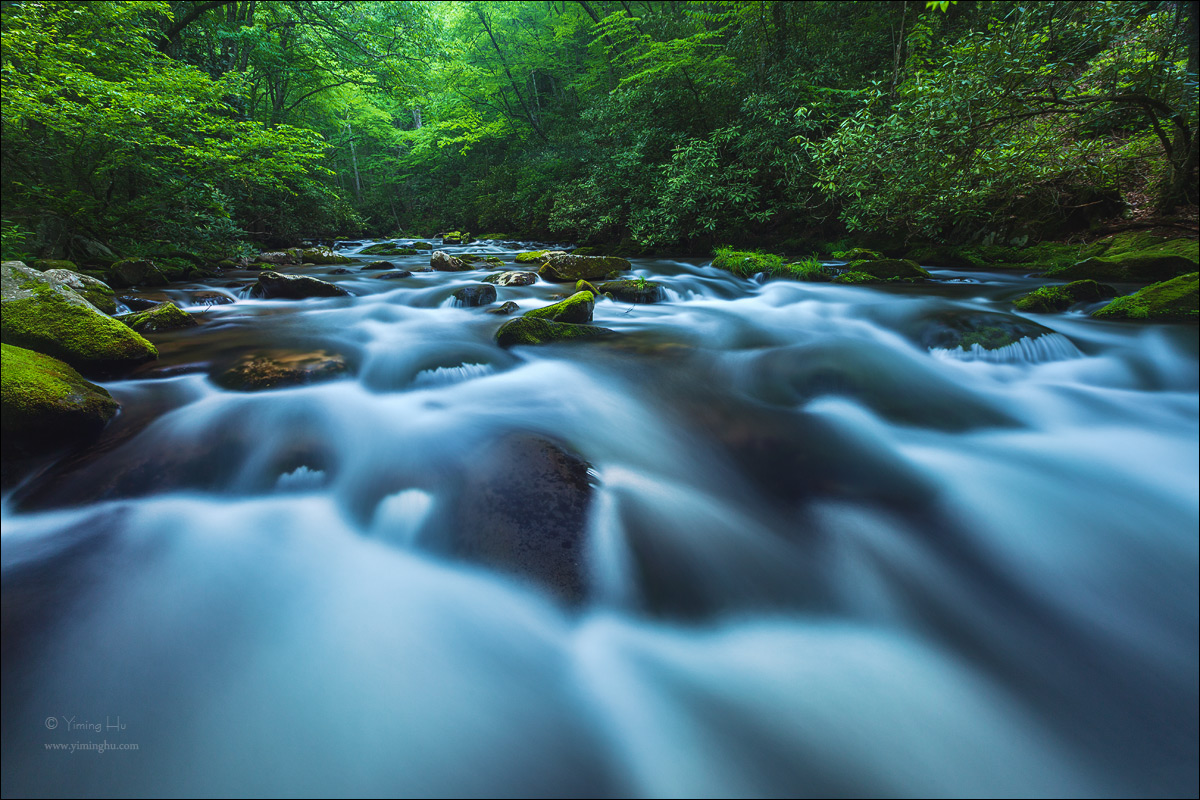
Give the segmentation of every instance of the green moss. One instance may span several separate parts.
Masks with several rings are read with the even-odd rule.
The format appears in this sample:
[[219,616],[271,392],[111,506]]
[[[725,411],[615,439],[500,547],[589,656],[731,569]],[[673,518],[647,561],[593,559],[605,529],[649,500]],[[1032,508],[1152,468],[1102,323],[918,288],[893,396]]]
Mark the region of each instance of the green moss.
[[1196,270],[1197,263],[1174,253],[1156,252],[1142,253],[1092,257],[1067,266],[1057,267],[1046,272],[1047,277],[1089,279],[1110,281],[1151,282],[1164,280]]
[[502,348],[517,345],[536,345],[557,342],[599,338],[614,335],[615,331],[593,326],[558,322],[527,316],[523,316],[506,322],[497,332],[496,341]]
[[1148,286],[1131,295],[1118,298],[1092,314],[1096,318],[1197,322],[1200,306],[1198,298],[1198,285],[1200,281],[1200,273],[1192,273]]
[[430,251],[434,249],[433,245],[427,242],[417,242],[412,245],[412,249],[420,251]]
[[595,297],[591,291],[579,291],[564,300],[549,306],[525,312],[524,317],[544,319],[558,322],[575,323],[588,323],[592,321]]
[[1013,344],[1019,339],[1008,330],[997,327],[982,327],[965,334],[960,341],[961,350],[970,350],[973,344],[977,344],[988,350],[993,350]]
[[26,349],[5,343],[0,345],[0,415],[6,448],[23,452],[47,449],[64,441],[98,433],[115,413],[119,407],[106,390],[87,381],[75,370],[60,360]]
[[1079,302],[1092,302],[1116,295],[1116,291],[1111,287],[1092,280],[1079,280],[1060,286],[1044,286],[1013,301],[1015,307],[1019,310],[1031,313],[1047,313],[1062,311]]
[[865,272],[857,271],[850,271],[839,274],[831,280],[833,283],[844,284],[862,284],[877,283],[882,282],[878,278]]
[[815,256],[795,262],[787,264],[776,274],[780,277],[784,277],[805,282],[828,282],[832,280],[833,274],[830,268],[820,263]]
[[60,269],[74,271],[78,271],[78,268],[73,261],[66,260],[36,259],[29,265],[33,268],[42,271]]
[[1098,240],[1088,247],[1085,256],[1104,256],[1110,258],[1139,253],[1152,253],[1178,256],[1194,263],[1200,262],[1200,244],[1197,240],[1184,238],[1163,238],[1143,232],[1125,232]]
[[[389,243],[380,243],[366,247],[358,253],[361,255],[390,255],[394,256],[407,255],[416,255],[418,251],[415,247],[399,247]],[[431,246],[426,249],[432,249]]]
[[517,254],[514,260],[518,263],[528,263],[541,262],[547,259],[550,254],[565,254],[565,251],[551,250],[539,250],[537,251],[530,251]]
[[616,256],[580,256],[561,254],[549,256],[538,272],[539,276],[548,281],[564,283],[574,283],[578,280],[595,280],[626,272],[631,268],[630,261]]
[[657,302],[663,298],[663,292],[661,284],[638,277],[638,279],[613,281],[600,284],[598,296],[606,295],[618,301],[632,303],[648,304]]
[[116,317],[138,333],[155,333],[197,326],[197,322],[194,317],[178,308],[173,302],[161,303],[143,311]]
[[[914,261],[907,259],[872,259],[852,261],[847,267],[847,271],[851,273],[866,273],[880,280],[900,279],[905,280],[918,280],[930,278],[930,274]],[[849,281],[837,281],[844,283]]]
[[834,258],[850,262],[862,260],[879,260],[885,257],[877,251],[864,248],[852,248],[834,252],[830,255]]
[[477,237],[477,240],[484,241],[505,241],[515,238],[507,234],[497,233],[493,233],[489,234],[485,234]]
[[153,345],[125,325],[82,303],[76,294],[65,287],[59,290],[39,281],[18,279],[20,294],[10,298],[6,287],[0,331],[5,342],[53,356],[86,373],[102,373],[139,364],[157,357],[157,351]]
[[116,303],[114,291],[102,281],[93,277],[69,270],[56,268],[43,271],[43,277],[56,283],[67,286],[106,314],[113,314],[116,310]]
[[769,276],[783,269],[785,262],[781,256],[754,251],[741,251],[728,247],[718,247],[714,252],[713,266],[730,272],[740,277],[750,278],[759,273],[765,273]]

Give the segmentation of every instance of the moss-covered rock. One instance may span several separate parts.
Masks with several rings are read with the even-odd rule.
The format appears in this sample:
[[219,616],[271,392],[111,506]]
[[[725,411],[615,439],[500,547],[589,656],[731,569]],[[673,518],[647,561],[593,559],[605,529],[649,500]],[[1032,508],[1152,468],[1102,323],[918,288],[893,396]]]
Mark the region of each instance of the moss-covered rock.
[[515,238],[507,234],[497,233],[489,233],[491,234],[486,234],[476,237],[478,241],[507,241]]
[[1145,282],[1160,281],[1195,270],[1198,264],[1176,254],[1146,252],[1087,258],[1074,264],[1046,271],[1047,277],[1070,279],[1088,279],[1110,281]]
[[267,299],[298,299],[318,297],[348,296],[349,292],[336,285],[307,276],[285,275],[274,272],[263,272],[251,290],[251,296]]
[[964,310],[941,313],[931,318],[919,321],[912,336],[922,345],[929,348],[970,350],[975,343],[986,349],[993,350],[1015,343],[1023,338],[1035,339],[1053,331],[1047,327],[1011,314]]
[[593,317],[594,303],[594,297],[592,293],[587,291],[580,291],[557,303],[541,308],[535,309],[525,312],[524,317],[545,319],[557,322],[582,324],[591,322]]
[[301,251],[301,258],[304,263],[310,263],[318,265],[331,265],[351,263],[353,259],[335,252],[331,249],[327,247],[317,247],[315,248],[308,248]]
[[772,277],[781,277],[804,282],[829,282],[834,278],[835,274],[831,268],[814,259],[785,264],[782,269],[772,275]]
[[598,286],[599,294],[611,295],[614,300],[630,303],[641,304],[649,304],[659,302],[664,296],[662,285],[653,281],[648,281],[644,279],[612,281],[602,283]]
[[339,378],[349,372],[349,367],[344,356],[323,350],[309,351],[289,351],[273,350],[244,356],[238,363],[216,375],[213,379],[219,386],[236,391],[260,391],[322,382]]
[[[420,249],[431,249],[431,246],[424,243],[419,243],[411,247],[401,247],[388,242],[371,245],[359,251],[359,255],[378,255],[395,256],[416,255]],[[419,245],[425,245],[421,248]]]
[[394,263],[383,260],[368,263],[360,269],[368,271],[375,270],[387,270],[392,269],[396,266]]
[[152,344],[122,323],[104,314],[68,286],[56,283],[18,262],[6,262],[0,269],[0,298],[3,308],[0,324],[3,342],[40,352],[57,358],[86,374],[110,374],[156,358],[158,353]]
[[436,250],[431,254],[430,265],[433,270],[446,272],[463,271],[468,271],[473,268],[460,259],[450,255],[444,251]]
[[781,256],[755,251],[741,251],[726,247],[716,248],[712,266],[726,270],[740,277],[750,278],[759,273],[764,273],[769,276],[780,270],[784,265],[785,261]]
[[[871,259],[869,260],[856,260],[849,263],[846,268],[848,273],[865,273],[879,280],[902,280],[913,281],[927,279],[931,277],[927,270],[921,267],[914,261],[910,259]],[[841,280],[842,283],[852,282]]]
[[516,345],[535,345],[566,341],[594,339],[615,335],[615,331],[594,326],[557,322],[529,316],[521,316],[504,324],[496,333],[496,341],[502,347],[510,347]]
[[432,244],[425,242],[416,242],[412,244],[411,248],[418,251],[431,251],[434,249]]
[[109,277],[108,284],[117,287],[123,287],[139,285],[154,286],[163,286],[169,282],[167,278],[159,269],[155,262],[148,259],[126,258],[113,263],[106,273]]
[[595,256],[551,255],[539,270],[538,275],[549,282],[574,283],[579,280],[595,281],[606,278],[614,273],[620,274],[632,268],[630,262],[626,259],[615,256]]
[[54,449],[62,444],[93,436],[101,431],[119,407],[106,390],[85,380],[77,371],[62,361],[34,351],[5,343],[0,345],[0,416],[5,456],[30,455]]
[[496,300],[497,294],[495,287],[486,283],[482,283],[457,289],[453,294],[457,305],[468,307],[476,307],[488,305]]
[[566,252],[561,250],[540,250],[518,253],[515,257],[516,263],[539,263],[543,262],[551,256],[556,255],[566,255]]
[[1110,297],[1115,297],[1117,293],[1113,287],[1090,280],[1082,280],[1059,286],[1044,286],[1013,301],[1014,307],[1021,311],[1032,313],[1047,313],[1062,311],[1079,302],[1093,302]]
[[57,270],[68,270],[74,272],[78,272],[78,267],[74,262],[67,260],[43,259],[36,259],[29,265],[33,268],[40,271]]
[[854,285],[861,284],[871,284],[887,282],[868,273],[860,271],[851,270],[834,276],[831,280],[833,283]]
[[199,324],[194,317],[178,308],[173,302],[166,302],[146,310],[116,317],[140,334],[156,333],[187,328],[195,327]]
[[371,277],[381,280],[393,280],[407,278],[412,276],[412,272],[407,270],[393,270],[374,275]]
[[482,280],[486,283],[502,286],[523,286],[535,284],[537,280],[537,273],[518,271],[507,271],[492,274],[486,277]]
[[262,252],[255,258],[253,263],[280,266],[298,264],[302,262],[301,251],[298,247],[285,251],[276,251]]
[[[113,289],[99,279],[67,269],[56,268],[43,271],[42,276],[56,283],[68,286],[89,302],[105,313],[110,315],[116,313],[116,301]],[[69,262],[54,262],[58,263],[71,263]]]
[[919,264],[937,267],[955,269],[979,267],[984,266],[984,262],[980,259],[973,259],[960,248],[940,245],[911,248],[906,254],[906,258],[915,261]]
[[507,301],[496,308],[486,310],[486,313],[501,316],[510,315],[520,309],[519,305],[516,303],[511,301]]
[[836,251],[831,254],[833,258],[851,262],[865,260],[883,260],[885,255],[875,250],[864,248],[851,248],[844,250]]
[[472,239],[470,233],[455,231],[450,231],[441,236],[443,244],[464,244],[469,243]]
[[1198,298],[1198,285],[1200,273],[1195,272],[1148,286],[1131,295],[1117,298],[1091,315],[1097,318],[1188,322],[1197,324],[1200,305]]

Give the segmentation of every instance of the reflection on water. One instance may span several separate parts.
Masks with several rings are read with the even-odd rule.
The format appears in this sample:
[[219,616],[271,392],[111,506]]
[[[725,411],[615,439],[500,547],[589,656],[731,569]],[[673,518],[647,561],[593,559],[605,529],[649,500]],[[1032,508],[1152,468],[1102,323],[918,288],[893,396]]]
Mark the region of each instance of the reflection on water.
[[[239,286],[172,287],[163,293],[204,313],[200,328],[160,336],[161,360],[107,386],[124,408],[96,446],[37,473],[3,498],[3,790],[5,795],[383,794],[460,795],[1195,795],[1197,767],[1197,346],[1194,328],[1104,324],[1078,316],[1013,317],[1005,301],[1037,281],[1015,275],[935,273],[949,282],[902,290],[742,280],[698,262],[635,260],[634,273],[664,284],[666,303],[596,303],[595,323],[624,334],[613,341],[501,351],[491,340],[504,318],[449,305],[453,292],[488,274],[419,272],[394,282],[317,266],[295,270],[338,282],[355,296],[297,302],[243,299]],[[521,532],[583,509],[582,547],[560,560],[586,587],[582,601],[570,601],[519,572],[457,557],[463,544]],[[352,368],[349,378],[264,392],[226,391],[210,378],[249,352],[277,350],[339,354]],[[1031,334],[1000,350],[929,348],[931,330],[978,314]],[[570,289],[542,282],[498,291],[526,310]],[[138,750],[63,752],[45,746],[104,741]],[[490,243],[444,249],[500,255],[511,269],[512,250]],[[402,270],[424,266],[427,255],[386,258]],[[585,484],[568,477],[580,457],[588,462]]]

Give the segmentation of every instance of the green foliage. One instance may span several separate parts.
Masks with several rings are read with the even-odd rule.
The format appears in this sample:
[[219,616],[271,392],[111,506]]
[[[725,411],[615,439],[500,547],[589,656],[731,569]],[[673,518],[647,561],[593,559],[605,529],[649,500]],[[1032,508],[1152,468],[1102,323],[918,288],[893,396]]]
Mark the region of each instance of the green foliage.
[[781,256],[754,251],[740,251],[727,246],[716,248],[712,266],[729,271],[740,277],[750,278],[757,274],[762,273],[769,277],[784,270],[785,264],[784,260]]
[[1190,322],[1194,324],[1200,319],[1200,274],[1195,272],[1146,287],[1131,295],[1118,298],[1091,315],[1099,318]]
[[0,225],[0,260],[7,261],[13,260],[22,261],[29,261],[33,259],[27,245],[31,244],[32,232],[24,229],[19,223],[15,223],[4,220]]

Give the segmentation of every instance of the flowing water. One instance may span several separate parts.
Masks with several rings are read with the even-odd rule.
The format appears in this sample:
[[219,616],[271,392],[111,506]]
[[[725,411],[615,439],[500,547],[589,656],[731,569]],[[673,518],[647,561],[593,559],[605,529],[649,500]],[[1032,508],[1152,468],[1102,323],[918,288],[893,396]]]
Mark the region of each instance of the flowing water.
[[[950,320],[1014,320],[1008,300],[1040,283],[1023,275],[935,270],[937,284],[886,289],[743,280],[698,261],[637,260],[633,272],[665,285],[662,304],[596,303],[595,322],[621,334],[608,340],[502,350],[492,340],[503,318],[455,305],[450,295],[486,273],[420,273],[394,281],[317,266],[291,270],[339,282],[354,297],[289,301],[246,298],[251,272],[164,292],[201,316],[200,328],[156,336],[162,358],[126,379],[104,383],[124,408],[97,443],[7,490],[3,503],[3,794],[16,795],[1017,795],[1196,795],[1198,746],[1197,329],[1098,322],[1078,312],[1035,318],[1054,332],[992,351],[933,348]],[[591,490],[577,556],[584,591],[573,601],[520,573],[452,555],[445,537],[488,537],[488,530],[451,530],[470,504],[481,452],[517,433],[586,459]],[[339,380],[258,392],[227,391],[211,380],[247,351],[340,353],[349,369]],[[563,287],[542,282],[498,291],[527,310]],[[390,259],[403,269],[428,263],[428,254]],[[511,256],[504,246],[446,248]]]

